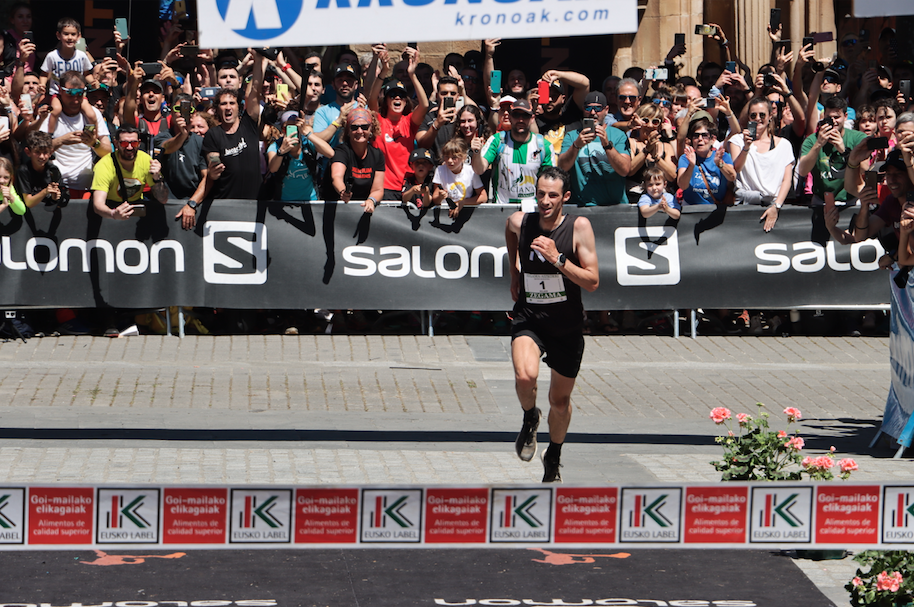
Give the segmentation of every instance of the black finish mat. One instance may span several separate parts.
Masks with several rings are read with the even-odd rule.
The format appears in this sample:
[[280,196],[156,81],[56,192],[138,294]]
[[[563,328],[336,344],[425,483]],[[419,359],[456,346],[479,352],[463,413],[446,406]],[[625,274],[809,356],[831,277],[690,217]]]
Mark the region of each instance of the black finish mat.
[[777,606],[834,607],[789,559],[775,552],[717,550],[623,550],[587,549],[385,550],[289,550],[158,552],[126,551],[0,552],[0,604],[36,605],[40,604],[133,607],[306,607],[432,607],[438,605],[530,606],[543,605],[599,605],[759,607]]

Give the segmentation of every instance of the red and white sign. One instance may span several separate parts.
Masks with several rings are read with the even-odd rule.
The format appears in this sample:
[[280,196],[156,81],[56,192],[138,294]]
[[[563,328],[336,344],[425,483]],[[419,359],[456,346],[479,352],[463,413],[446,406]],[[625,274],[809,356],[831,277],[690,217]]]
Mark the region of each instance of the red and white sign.
[[748,487],[689,487],[686,491],[684,543],[746,543],[748,518]]
[[295,495],[295,542],[315,544],[330,543],[353,543],[357,542],[358,520],[358,489],[298,489]]
[[876,543],[878,539],[880,507],[879,502],[880,486],[865,486],[819,485],[816,490],[815,513],[815,543],[853,544]]
[[556,488],[556,499],[554,542],[559,543],[615,543],[617,538],[618,504],[618,487],[596,489],[576,488]]
[[488,490],[484,488],[477,489],[428,489],[426,496],[426,512],[425,543],[486,543],[486,525],[489,503]]
[[228,492],[226,488],[211,489],[172,488],[164,490],[163,526],[162,540],[164,544],[224,544],[226,540],[228,504]]
[[29,489],[28,500],[29,544],[93,544],[94,489],[90,487],[80,488],[56,488],[34,487]]

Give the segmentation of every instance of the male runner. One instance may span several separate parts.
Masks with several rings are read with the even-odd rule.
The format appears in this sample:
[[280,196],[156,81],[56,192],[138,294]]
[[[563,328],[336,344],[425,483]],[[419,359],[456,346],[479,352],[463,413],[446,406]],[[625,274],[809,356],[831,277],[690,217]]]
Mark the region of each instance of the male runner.
[[540,358],[545,353],[545,361],[552,370],[549,393],[550,412],[548,417],[550,444],[543,454],[544,474],[543,482],[561,482],[560,456],[571,415],[570,396],[579,370],[584,348],[583,330],[584,314],[580,288],[595,292],[600,282],[593,230],[588,218],[563,214],[563,204],[571,197],[571,179],[568,173],[555,167],[546,167],[539,176],[536,186],[537,213],[516,212],[509,217],[506,227],[506,240],[511,271],[511,293],[515,303],[512,326],[512,357],[515,371],[516,391],[524,412],[524,422],[515,444],[518,456],[524,461],[531,461],[537,450],[536,434],[541,416],[540,409],[536,407],[537,383]]

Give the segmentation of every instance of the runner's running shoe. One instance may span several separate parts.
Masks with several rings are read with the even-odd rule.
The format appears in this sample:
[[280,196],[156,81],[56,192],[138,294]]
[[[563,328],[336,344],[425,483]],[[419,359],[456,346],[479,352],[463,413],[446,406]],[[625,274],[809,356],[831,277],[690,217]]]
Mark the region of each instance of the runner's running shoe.
[[517,437],[515,444],[517,454],[522,461],[528,462],[532,460],[536,453],[537,445],[536,433],[538,428],[541,417],[541,412],[539,408],[534,408],[535,413],[534,420],[528,421],[526,414],[525,419],[520,432]]

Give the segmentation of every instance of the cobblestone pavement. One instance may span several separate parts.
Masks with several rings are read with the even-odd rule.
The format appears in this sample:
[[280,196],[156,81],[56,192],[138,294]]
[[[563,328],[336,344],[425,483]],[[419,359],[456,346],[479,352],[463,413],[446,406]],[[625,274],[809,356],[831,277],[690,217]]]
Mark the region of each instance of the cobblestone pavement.
[[[401,483],[531,483],[541,479],[542,464],[517,461],[511,446],[521,420],[514,391],[508,337],[302,336],[167,337],[141,336],[128,338],[59,337],[0,343],[0,482],[132,482],[318,484]],[[889,382],[888,340],[883,338],[725,337],[681,338],[625,336],[588,338],[582,371],[572,399],[575,411],[563,456],[565,482],[577,484],[720,480],[708,462],[719,456],[708,411],[717,405],[754,413],[755,402],[763,402],[777,421],[783,408],[796,405],[805,415],[800,429],[813,454],[832,445],[861,464],[855,480],[914,480],[910,464],[890,459],[893,452],[887,444],[868,449],[883,410]],[[847,560],[818,562],[795,561],[835,603],[846,604],[844,585],[856,566]]]

